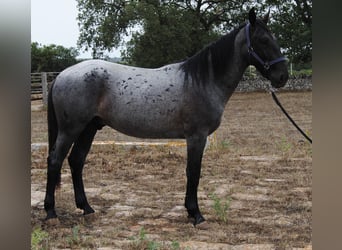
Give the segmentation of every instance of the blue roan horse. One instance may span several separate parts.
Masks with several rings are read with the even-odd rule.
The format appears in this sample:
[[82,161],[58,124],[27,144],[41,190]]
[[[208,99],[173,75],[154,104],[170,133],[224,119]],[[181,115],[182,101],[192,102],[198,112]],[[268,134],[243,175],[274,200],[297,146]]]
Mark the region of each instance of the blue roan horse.
[[202,156],[207,136],[218,128],[227,102],[237,86],[248,65],[254,65],[262,75],[271,81],[272,86],[278,88],[284,86],[288,78],[287,64],[275,39],[267,27],[268,15],[258,20],[253,8],[249,13],[249,22],[241,25],[215,42],[209,45],[192,57],[183,62],[169,65],[156,69],[146,69],[121,65],[99,60],[89,60],[68,68],[58,75],[49,93],[48,108],[49,149],[46,194],[44,205],[48,219],[58,218],[55,211],[55,189],[59,182],[62,163],[72,147],[68,160],[71,170],[75,196],[76,206],[84,211],[85,215],[95,213],[87,202],[82,179],[83,166],[97,130],[106,125],[127,135],[143,138],[185,138],[187,145],[187,182],[185,204],[189,217],[193,218],[196,225],[205,221],[199,209],[197,197],[197,190],[200,176]]

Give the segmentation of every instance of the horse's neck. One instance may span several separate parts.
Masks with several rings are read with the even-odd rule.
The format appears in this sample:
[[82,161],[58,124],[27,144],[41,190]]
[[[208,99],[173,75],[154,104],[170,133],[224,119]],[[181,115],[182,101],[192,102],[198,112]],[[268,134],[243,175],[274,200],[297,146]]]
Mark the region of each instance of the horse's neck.
[[234,53],[232,57],[227,59],[232,61],[229,63],[224,75],[215,80],[215,84],[220,88],[225,99],[224,101],[227,102],[229,98],[236,88],[242,77],[248,65],[248,61],[244,52],[243,51],[245,43],[244,29],[241,29],[237,35],[235,39],[234,48]]

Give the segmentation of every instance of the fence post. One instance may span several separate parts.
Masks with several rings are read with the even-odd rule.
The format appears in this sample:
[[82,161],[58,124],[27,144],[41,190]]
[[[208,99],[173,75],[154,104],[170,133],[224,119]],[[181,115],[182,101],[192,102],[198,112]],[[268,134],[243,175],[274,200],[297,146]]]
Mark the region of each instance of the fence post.
[[48,95],[48,89],[47,78],[47,74],[46,72],[42,72],[42,77],[41,75],[42,83],[42,89],[43,101],[43,105],[46,106],[47,106],[48,98],[47,99]]

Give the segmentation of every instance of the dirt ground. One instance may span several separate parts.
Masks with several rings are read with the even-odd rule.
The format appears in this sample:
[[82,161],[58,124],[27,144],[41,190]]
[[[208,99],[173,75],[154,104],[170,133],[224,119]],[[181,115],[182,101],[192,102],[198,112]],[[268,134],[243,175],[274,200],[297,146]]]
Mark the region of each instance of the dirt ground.
[[[49,226],[44,223],[45,212],[43,208],[46,180],[47,135],[46,110],[41,109],[37,101],[32,102],[31,123],[32,142],[31,195],[32,248],[61,249],[240,249],[312,249],[312,147],[291,124],[278,108],[268,93],[235,93],[228,103],[220,127],[212,137],[204,155],[199,191],[199,203],[202,213],[209,223],[209,229],[201,230],[194,228],[188,220],[184,206],[186,150],[184,146],[142,146],[144,147],[94,144],[87,159],[83,176],[88,200],[96,212],[96,217],[91,219],[85,218],[75,205],[70,170],[65,161],[62,171],[62,187],[56,192],[56,209],[60,221],[59,225]],[[278,95],[281,102],[301,128],[312,137],[312,92],[285,92]],[[142,141],[135,138],[125,136],[105,127],[96,136],[95,141]]]

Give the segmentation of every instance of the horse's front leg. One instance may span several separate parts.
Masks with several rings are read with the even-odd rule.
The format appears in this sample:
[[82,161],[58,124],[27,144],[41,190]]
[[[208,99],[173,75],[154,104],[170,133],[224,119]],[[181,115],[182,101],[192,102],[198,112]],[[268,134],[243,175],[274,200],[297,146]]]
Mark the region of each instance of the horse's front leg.
[[188,212],[189,217],[194,219],[194,225],[198,224],[205,221],[199,209],[197,195],[197,191],[200,177],[203,152],[206,142],[206,135],[200,134],[195,134],[187,137],[187,167],[186,171],[187,177],[187,185],[185,201],[185,206]]

